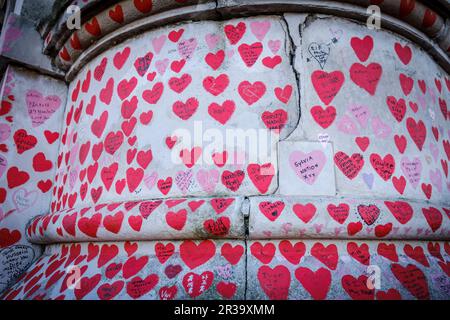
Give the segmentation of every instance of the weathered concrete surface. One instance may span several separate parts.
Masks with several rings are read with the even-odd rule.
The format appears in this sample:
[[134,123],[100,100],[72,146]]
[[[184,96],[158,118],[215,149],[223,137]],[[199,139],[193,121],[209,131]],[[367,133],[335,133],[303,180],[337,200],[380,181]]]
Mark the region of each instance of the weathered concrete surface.
[[39,217],[29,224],[27,233],[33,243],[60,243],[86,241],[152,240],[163,239],[171,240],[178,239],[238,238],[245,238],[244,219],[241,209],[243,198],[190,198],[186,199],[177,199],[142,201],[131,201],[123,203],[112,203],[83,208],[76,210],[71,209]]
[[[316,15],[290,14],[283,16],[263,16],[222,21],[189,22],[153,30],[134,37],[145,29],[147,19],[136,21],[100,38],[89,54],[101,54],[85,66],[71,84],[61,137],[62,143],[58,157],[51,213],[38,218],[28,225],[28,236],[36,243],[73,242],[48,246],[46,253],[20,282],[6,293],[5,299],[46,299],[51,298],[82,299],[178,298],[339,299],[360,298],[449,299],[449,195],[448,162],[450,158],[449,112],[447,106],[450,84],[447,74],[419,47],[385,30],[373,31],[352,21]],[[251,160],[256,151],[230,149],[229,144],[209,147],[212,132],[204,141],[195,139],[195,121],[223,136],[227,129],[269,129],[276,138],[263,143],[263,159]],[[66,289],[69,265],[79,266],[82,273],[81,289]],[[381,279],[381,289],[368,289],[365,274],[369,265]],[[119,34],[129,40],[103,53],[104,45]],[[245,225],[241,212],[250,213],[249,242],[230,238],[243,238]],[[28,255],[27,247],[13,249],[1,250],[4,257]],[[211,195],[234,200],[222,213],[223,203],[211,203]],[[440,19],[429,31],[438,31]],[[168,242],[168,238],[192,240]],[[87,28],[95,31],[94,19]],[[217,13],[224,14],[228,8],[219,8]],[[174,129],[187,129],[186,136]],[[386,239],[410,239],[390,242]],[[301,1],[311,7],[312,1]],[[302,117],[298,123],[300,105]],[[226,161],[221,157],[226,149]],[[424,242],[428,238],[439,242]]]
[[[213,241],[209,240],[197,241],[188,240],[181,242],[121,242],[68,244],[47,246],[45,254],[34,264],[18,283],[5,292],[3,299],[45,299],[112,300],[146,299],[157,300],[188,299],[243,299],[245,292],[245,243],[241,241]],[[78,287],[71,279],[77,273],[81,276]]]
[[[203,196],[219,195],[228,196],[272,193],[277,186],[276,142],[290,133],[298,123],[298,110],[295,75],[290,64],[290,47],[284,22],[278,17],[267,16],[219,22],[205,22],[184,24],[155,30],[129,40],[93,60],[70,85],[63,144],[60,152],[61,164],[58,170],[58,193],[52,204],[52,211],[104,202],[115,202],[166,197]],[[167,189],[161,190],[161,183],[171,184]],[[68,173],[68,179],[62,179]]]
[[336,239],[431,239],[437,240],[450,238],[450,208],[434,205],[426,202],[369,198],[343,197],[331,197],[283,196],[256,197],[250,197],[249,236],[252,239],[274,238],[279,239],[307,239],[311,238]]
[[[292,299],[341,300],[354,299],[371,300],[424,299],[439,299],[446,300],[450,299],[449,252],[450,247],[448,242],[417,242],[341,241],[315,241],[311,240],[297,241],[284,240],[280,241],[252,241],[248,243],[247,258],[247,278],[248,284],[247,299],[270,299],[279,300]],[[379,276],[379,289],[374,289],[377,282],[372,281],[372,286],[367,284],[368,277],[372,280]]]
[[311,17],[301,24],[301,45],[298,36],[299,22],[304,21],[304,16],[288,15],[287,19],[291,26],[291,33],[298,46],[295,59],[295,65],[301,76],[301,103],[302,115],[298,128],[288,139],[317,141],[325,135],[333,145],[335,154],[334,159],[338,195],[365,195],[388,197],[398,197],[447,202],[450,185],[448,177],[448,162],[450,158],[450,133],[448,129],[449,112],[447,108],[450,87],[445,73],[419,48],[399,37],[384,31],[374,32],[359,24],[330,17]]
[[5,73],[0,92],[1,101],[0,114],[0,292],[12,283],[18,275],[25,271],[34,258],[40,255],[41,250],[38,246],[32,245],[27,241],[25,233],[26,225],[30,219],[37,215],[47,214],[50,208],[51,192],[54,181],[59,144],[59,136],[61,131],[63,115],[63,109],[66,102],[67,88],[63,82],[20,68],[10,66]]
[[43,41],[36,29],[33,22],[13,13],[9,13],[3,26],[0,36],[0,55],[4,58],[21,64],[43,73],[58,77],[62,77],[63,73],[51,64],[51,58],[42,53]]

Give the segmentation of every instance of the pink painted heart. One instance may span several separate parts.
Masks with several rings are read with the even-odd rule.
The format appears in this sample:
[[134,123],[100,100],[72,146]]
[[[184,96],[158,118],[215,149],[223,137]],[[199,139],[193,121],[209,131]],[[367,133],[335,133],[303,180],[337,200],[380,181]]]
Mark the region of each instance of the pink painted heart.
[[144,182],[147,188],[150,190],[155,186],[158,177],[158,173],[155,171],[151,173],[151,174],[144,177]]
[[180,54],[183,58],[187,60],[191,58],[197,46],[197,41],[195,38],[192,38],[184,40],[178,42],[178,50]]
[[313,185],[316,180],[323,169],[325,165],[326,161],[326,157],[322,151],[318,150],[314,150],[314,151],[307,153],[300,151],[293,151],[289,157],[289,162],[291,167],[300,179],[309,185]]
[[6,169],[8,165],[8,163],[7,158],[2,155],[0,155],[0,178],[1,178],[6,170]]
[[167,35],[161,35],[161,36],[153,38],[152,40],[152,44],[154,49],[156,53],[156,54],[160,53],[160,52],[164,45],[167,37],[165,36]]
[[271,22],[267,20],[265,21],[255,21],[251,23],[250,24],[250,28],[252,32],[258,40],[263,41],[263,40],[265,37],[271,26]]
[[372,118],[372,128],[374,133],[377,138],[385,139],[389,137],[392,131],[391,127],[387,124],[382,121],[379,117],[376,117]]
[[350,105],[348,109],[352,115],[356,118],[361,127],[366,128],[368,123],[369,117],[370,119],[371,114],[368,107],[364,105]]
[[217,184],[219,180],[219,171],[215,169],[207,170],[200,169],[197,173],[196,177],[199,183],[202,188],[206,193],[211,194],[213,193]]
[[32,121],[32,126],[37,127],[41,125],[46,122],[61,105],[61,100],[58,96],[54,95],[50,96],[44,96],[39,92],[35,90],[29,90],[26,94],[26,101],[27,105],[28,113]]
[[192,170],[189,170],[185,171],[179,171],[176,176],[175,178],[175,182],[177,186],[182,192],[184,194],[186,194],[188,190],[191,186],[193,182],[192,180],[193,178],[193,174]]
[[269,48],[273,54],[276,54],[279,50],[281,46],[281,41],[279,40],[269,40],[268,44]]
[[156,69],[160,75],[163,75],[165,72],[169,64],[170,60],[166,58],[166,59],[156,61],[155,64]]
[[11,132],[11,128],[8,124],[2,123],[0,125],[0,142],[2,142],[6,140],[10,137]]
[[347,134],[351,134],[355,135],[359,134],[359,131],[356,125],[349,116],[345,115],[343,116],[342,116],[338,122],[337,127],[338,125],[338,130],[342,132]]
[[207,44],[209,49],[212,50],[215,48],[220,39],[220,37],[218,35],[209,33],[205,36],[205,40]]
[[408,157],[403,157],[401,160],[401,167],[404,174],[413,187],[415,189],[416,189],[421,180],[422,164],[421,160],[417,157],[411,160],[410,161]]
[[26,189],[22,188],[17,190],[16,190],[12,196],[14,205],[17,210],[17,212],[22,212],[32,207],[38,198],[38,193],[36,190],[32,191],[27,191]]
[[429,173],[431,183],[440,191],[438,192],[442,192],[442,174],[441,172],[438,168],[433,171],[434,170],[430,170]]

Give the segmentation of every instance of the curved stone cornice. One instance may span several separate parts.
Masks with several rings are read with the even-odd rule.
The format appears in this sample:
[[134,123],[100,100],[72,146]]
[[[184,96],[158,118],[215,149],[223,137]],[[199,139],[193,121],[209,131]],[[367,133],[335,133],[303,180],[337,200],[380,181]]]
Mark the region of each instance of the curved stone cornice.
[[[430,8],[414,0],[408,8],[398,0],[381,1],[363,0],[322,1],[302,0],[256,0],[239,1],[233,0],[209,1],[180,1],[182,0],[148,2],[146,10],[137,10],[136,2],[140,3],[145,6],[146,2],[133,0],[100,2],[93,0],[81,7],[83,27],[75,32],[68,31],[64,21],[68,18],[65,12],[47,36],[45,50],[49,54],[54,55],[54,63],[63,70],[68,71],[67,77],[68,81],[79,71],[80,67],[104,50],[128,37],[161,25],[189,20],[218,19],[261,14],[281,14],[287,12],[328,14],[361,21],[366,21],[369,15],[366,8],[373,3],[380,6],[382,13],[381,19],[382,27],[397,33],[415,42],[425,49],[446,71],[450,70],[450,61],[447,55],[450,44],[450,29],[445,19]],[[435,4],[431,7],[439,6],[445,8],[445,4]]]

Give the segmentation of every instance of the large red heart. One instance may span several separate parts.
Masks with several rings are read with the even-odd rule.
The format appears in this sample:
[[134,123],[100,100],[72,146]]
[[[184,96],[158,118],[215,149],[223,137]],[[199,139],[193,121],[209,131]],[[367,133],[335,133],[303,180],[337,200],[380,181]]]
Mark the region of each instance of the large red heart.
[[202,265],[212,258],[215,254],[216,248],[215,243],[209,240],[205,240],[201,241],[198,245],[194,242],[190,240],[183,242],[180,246],[179,251],[180,249],[180,257],[190,269],[194,269],[199,266]]
[[259,209],[264,215],[268,219],[273,222],[274,221],[280,216],[285,207],[285,205],[283,201],[270,202],[268,201],[264,201],[259,203]]
[[300,204],[295,204],[293,207],[293,211],[297,216],[300,219],[305,223],[307,223],[312,219],[316,212],[316,207],[311,203],[307,203],[306,205]]
[[379,154],[371,154],[370,157],[370,161],[372,166],[378,174],[384,181],[388,181],[391,177],[395,170],[395,162],[394,157],[390,154],[388,154],[382,159]]
[[100,225],[102,219],[102,215],[100,213],[96,213],[90,218],[84,217],[78,220],[78,227],[80,231],[89,236],[93,238],[97,238],[97,232]]
[[161,264],[163,264],[172,256],[175,251],[175,246],[171,243],[167,243],[169,244],[165,245],[162,243],[156,243],[155,246],[155,254]]
[[176,212],[170,211],[166,214],[166,221],[169,226],[176,230],[180,231],[184,228],[187,218],[187,209],[183,209]]
[[190,297],[195,298],[199,296],[210,288],[214,279],[214,274],[209,271],[204,271],[201,275],[191,272],[187,273],[183,278],[182,284],[186,292]]
[[257,102],[264,95],[266,91],[266,87],[264,83],[260,81],[257,81],[253,83],[253,84],[248,81],[244,81],[240,83],[238,87],[238,91],[243,100],[249,105],[251,105]]
[[217,214],[221,214],[222,213],[234,202],[234,198],[224,199],[226,198],[215,198],[210,201],[210,203],[212,207]]
[[88,294],[97,286],[101,279],[101,274],[97,274],[91,277],[83,277],[79,282],[79,286],[76,286],[74,293],[77,300],[81,300],[82,299]]
[[391,244],[379,243],[379,244],[377,248],[377,253],[382,256],[394,262],[398,262],[398,256],[396,250],[395,244]]
[[382,74],[382,66],[377,63],[372,63],[367,66],[357,63],[356,63],[351,66],[350,71],[350,76],[353,82],[365,90],[371,95],[375,95],[378,83],[381,78]]
[[349,295],[353,300],[374,300],[375,293],[375,289],[369,289],[367,283],[368,276],[362,275],[360,277],[356,278],[351,275],[344,275],[341,280],[342,286]]
[[391,270],[394,275],[411,294],[415,297],[420,300],[429,300],[430,298],[427,280],[423,272],[419,268],[412,264],[410,264],[405,267],[399,264],[391,264]]
[[362,243],[359,247],[357,243],[353,242],[349,242],[347,245],[347,251],[349,254],[351,256],[362,264],[368,266],[370,263],[370,258],[369,247],[366,243]]
[[127,279],[135,275],[145,267],[145,266],[148,262],[148,256],[143,256],[139,258],[134,257],[136,256],[131,256],[123,265],[123,275],[125,279]]
[[348,204],[342,203],[337,206],[333,205],[335,204],[330,204],[327,206],[327,210],[330,216],[336,221],[341,224],[343,224],[346,220],[349,214],[350,208]]
[[378,218],[380,214],[380,209],[375,205],[366,205],[360,204],[362,205],[358,205],[357,210],[361,217],[367,225],[372,225]]
[[323,128],[325,129],[329,127],[334,121],[336,117],[336,111],[335,107],[331,106],[329,106],[324,109],[320,106],[315,106],[311,108],[310,112],[315,121]]
[[238,43],[244,34],[246,30],[246,26],[244,22],[239,22],[236,26],[236,27],[230,24],[225,26],[224,28],[225,34],[232,45]]
[[234,192],[236,192],[240,187],[244,178],[245,178],[245,173],[241,170],[237,170],[233,172],[226,170],[222,173],[221,180],[223,185],[230,190]]
[[282,255],[290,262],[295,265],[299,264],[301,259],[304,255],[306,251],[306,247],[304,243],[302,242],[296,242],[293,246],[290,240],[284,240],[279,243],[279,250]]
[[384,202],[386,206],[393,215],[401,224],[405,224],[409,222],[411,219],[413,215],[413,209],[409,203],[402,201],[386,201]]
[[208,108],[208,114],[217,121],[223,125],[225,125],[231,117],[235,110],[235,105],[234,101],[230,100],[225,100],[222,105],[215,103],[210,104]]
[[192,117],[192,116],[196,111],[199,105],[199,103],[197,99],[193,97],[188,99],[185,103],[181,101],[178,101],[174,103],[172,109],[175,114],[181,119],[183,120],[187,120]]
[[210,76],[206,77],[203,81],[203,85],[206,91],[207,91],[212,94],[212,95],[217,96],[225,91],[229,84],[229,79],[227,75],[226,74],[222,74],[216,77]]
[[30,179],[30,177],[28,173],[24,171],[21,171],[15,166],[8,168],[7,175],[8,187],[11,189],[15,188],[24,184]]
[[254,256],[260,261],[265,264],[269,264],[272,260],[275,254],[276,248],[274,244],[272,243],[267,243],[263,245],[259,242],[255,242],[250,246],[250,250],[253,256]]
[[311,75],[311,80],[316,91],[320,99],[325,105],[329,105],[333,100],[340,90],[344,82],[344,74],[340,71],[336,71],[328,73],[324,71],[320,70],[315,70]]
[[150,274],[144,279],[138,276],[133,278],[130,282],[127,283],[126,290],[129,296],[134,299],[137,299],[143,296],[152,290],[157,284],[159,280],[159,279],[158,275],[154,274]]
[[413,118],[409,117],[407,120],[407,129],[411,137],[420,151],[421,151],[423,146],[426,139],[426,128],[424,122],[420,119],[417,123]]
[[316,258],[323,263],[328,267],[333,270],[336,270],[336,268],[338,261],[338,252],[337,248],[335,244],[329,244],[329,245],[325,247],[322,243],[315,243],[311,249],[311,255]]
[[263,290],[266,294],[271,300],[285,300],[288,298],[291,278],[289,269],[282,265],[279,265],[272,269],[268,266],[261,266],[258,271],[258,279]]
[[18,129],[14,134],[14,141],[17,149],[17,153],[20,155],[26,151],[31,149],[35,147],[37,143],[37,140],[35,136],[31,135],[29,135],[25,129]]
[[127,47],[123,49],[123,50],[116,53],[113,59],[114,66],[119,70],[123,67],[127,60],[129,56],[131,51],[130,47]]
[[401,122],[403,119],[406,113],[406,104],[404,99],[399,99],[398,101],[395,97],[391,96],[388,96],[386,102],[392,114],[397,121],[397,122]]
[[431,208],[422,208],[422,212],[426,219],[429,225],[433,232],[434,232],[440,228],[442,224],[443,218],[441,212],[437,209],[433,207],[429,207]]
[[323,300],[325,299],[330,288],[331,282],[331,272],[324,268],[319,268],[314,272],[308,268],[300,267],[295,270],[295,276],[297,279],[310,294],[314,300]]
[[12,231],[6,228],[2,228],[1,230],[0,228],[0,248],[5,248],[10,246],[18,242],[21,238],[21,234],[19,230],[12,230]]
[[244,247],[240,245],[236,245],[233,247],[230,243],[226,243],[222,246],[221,251],[222,256],[230,263],[230,264],[235,265],[239,262],[244,252]]
[[261,118],[264,123],[269,130],[273,130],[275,132],[279,134],[280,132],[284,127],[288,119],[288,114],[285,110],[281,109],[276,110],[272,112],[268,111],[263,112],[261,116]]
[[420,263],[426,267],[429,267],[430,265],[427,258],[426,257],[423,248],[419,246],[414,247],[407,243],[404,247],[404,251],[407,256],[411,258]]
[[355,53],[361,62],[366,62],[369,57],[373,48],[374,42],[373,44],[373,39],[371,36],[367,36],[362,39],[361,39],[357,37],[353,37],[351,40],[351,45]]
[[168,83],[170,88],[174,91],[179,94],[183,92],[189,85],[192,81],[192,76],[188,74],[184,74],[180,77],[173,77],[169,79]]
[[[395,50],[399,58],[403,64],[408,65],[411,60],[412,56],[412,51],[410,47],[406,45],[404,46],[397,42],[394,47]],[[404,2],[404,0],[401,1]],[[413,1],[410,2],[414,2],[414,0]],[[406,0],[409,1],[411,0]]]
[[270,163],[260,165],[258,164],[249,164],[247,167],[247,172],[250,179],[259,192],[263,194],[267,192],[269,188],[273,178],[275,174],[274,166]]
[[229,232],[231,223],[229,218],[227,217],[221,217],[216,220],[212,219],[205,220],[203,225],[205,230],[210,234],[216,236],[222,237],[226,236]]
[[122,211],[118,211],[115,215],[106,215],[103,221],[103,225],[105,229],[115,234],[118,234],[121,228],[124,217],[124,215]]
[[336,165],[341,171],[345,176],[351,180],[355,178],[361,170],[364,165],[364,159],[361,154],[355,153],[350,157],[342,151],[338,151],[334,157],[334,161]]
[[85,27],[86,31],[88,31],[92,36],[97,37],[101,36],[102,32],[101,31],[100,26],[96,17],[93,17],[91,21],[90,22],[86,22]]
[[144,90],[143,94],[142,95],[143,99],[150,104],[156,104],[159,100],[161,97],[164,90],[164,86],[162,82],[158,82],[153,85],[152,89]]

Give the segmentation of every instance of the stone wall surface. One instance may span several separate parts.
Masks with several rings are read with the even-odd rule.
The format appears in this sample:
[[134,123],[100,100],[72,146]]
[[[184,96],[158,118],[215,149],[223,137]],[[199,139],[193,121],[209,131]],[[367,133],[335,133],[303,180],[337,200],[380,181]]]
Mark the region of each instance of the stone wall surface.
[[[159,29],[129,40],[89,63],[69,87],[70,97],[66,111],[66,122],[60,155],[64,159],[58,169],[58,177],[69,174],[69,179],[58,179],[58,193],[51,206],[57,211],[82,205],[113,201],[166,197],[264,194],[274,192],[277,186],[276,142],[294,129],[298,121],[298,112],[295,74],[290,64],[290,45],[286,33],[287,27],[279,16],[233,20],[224,22],[200,22]],[[249,130],[260,139],[248,141],[262,144],[248,147],[226,132],[232,129]],[[268,134],[274,131],[273,138]]]
[[[448,92],[442,76],[446,73],[433,63],[427,54],[398,37],[381,32],[369,32],[364,26],[332,18],[317,18],[308,19],[302,26],[301,53],[296,55],[296,64],[303,84],[301,94],[302,117],[296,131],[289,138],[293,140],[332,141],[335,155],[333,161],[336,167],[337,192],[344,195],[361,195],[370,193],[370,196],[397,197],[448,202],[448,162],[450,158],[448,123],[449,113],[447,108]],[[300,19],[290,15],[286,18],[292,21],[292,29],[297,31]]]
[[[5,299],[68,299],[105,300],[118,299],[122,300],[135,299],[169,300],[176,299],[245,299],[245,243],[241,241],[214,241],[209,240],[197,241],[186,240],[182,242],[167,241],[161,242],[131,242],[89,243],[47,246],[45,253],[29,270],[22,278],[21,282],[12,287],[5,295]],[[68,280],[71,275],[65,271],[71,267],[78,266],[81,276],[78,289]]]
[[[387,29],[371,30],[349,13],[352,9],[365,11],[370,1],[180,1],[141,1],[111,1],[103,8],[94,0],[80,9],[88,14],[80,31],[65,30],[62,15],[50,30],[43,50],[67,73],[68,88],[59,82],[10,67],[23,80],[9,91],[17,90],[13,97],[6,90],[12,78],[5,76],[1,120],[19,127],[11,130],[4,126],[0,157],[0,186],[8,193],[1,208],[0,233],[1,254],[12,257],[14,244],[8,242],[13,228],[20,232],[23,256],[26,249],[25,236],[34,246],[45,245],[44,254],[34,262],[28,258],[21,269],[5,264],[7,270],[28,269],[14,285],[10,276],[1,298],[8,299],[388,299],[450,299],[450,181],[447,173],[450,154],[448,58],[439,46],[446,41],[445,14],[437,14],[424,3],[415,2],[408,8],[403,1],[380,1],[388,26],[402,26],[404,33],[423,40],[415,42]],[[27,170],[36,166],[28,143],[22,148],[13,136],[15,130],[24,128],[30,134],[44,122],[57,140],[37,147],[53,165],[44,178],[52,183],[39,205],[29,203],[34,193],[30,185],[17,186],[1,176],[1,162]],[[30,175],[33,186],[42,178],[39,170]],[[35,114],[30,104],[34,98],[42,100]],[[77,288],[70,287],[73,274],[79,273]],[[14,214],[26,204],[31,210],[20,216]],[[21,157],[10,158],[16,148]],[[40,92],[26,94],[28,87]],[[51,103],[59,96],[58,108]],[[21,106],[9,110],[10,104]]]
[[38,215],[43,215],[49,212],[58,152],[62,118],[67,94],[67,88],[63,82],[31,72],[25,69],[10,66],[4,76],[1,89],[0,130],[0,277],[0,292],[8,287],[41,253],[41,248],[29,242],[26,237],[26,226],[30,219]]

